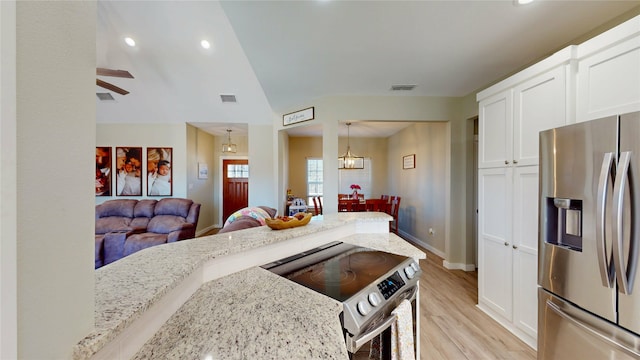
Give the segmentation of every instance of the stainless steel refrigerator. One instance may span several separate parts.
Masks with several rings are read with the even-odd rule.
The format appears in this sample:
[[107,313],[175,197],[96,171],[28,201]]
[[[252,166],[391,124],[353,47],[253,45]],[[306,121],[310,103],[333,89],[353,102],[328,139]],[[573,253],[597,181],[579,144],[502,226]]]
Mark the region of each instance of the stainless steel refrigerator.
[[640,253],[640,113],[631,113],[547,130],[540,133],[539,274],[538,359],[640,359],[640,278],[637,274],[638,257]]

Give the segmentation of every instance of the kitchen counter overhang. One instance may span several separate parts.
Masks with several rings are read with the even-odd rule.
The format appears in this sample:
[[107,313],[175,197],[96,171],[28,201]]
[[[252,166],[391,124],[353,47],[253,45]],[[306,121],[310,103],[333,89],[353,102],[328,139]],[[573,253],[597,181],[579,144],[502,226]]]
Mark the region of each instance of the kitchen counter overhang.
[[[277,322],[270,331],[263,326],[256,327],[248,318],[227,317],[234,329],[226,329],[221,319],[213,313],[197,315],[193,318],[204,322],[213,321],[218,328],[216,335],[198,342],[196,338],[207,332],[197,331],[189,332],[182,326],[170,325],[178,318],[203,311],[202,304],[218,304],[216,309],[227,315],[236,311],[248,311],[239,299],[250,294],[263,308],[252,307],[252,317],[260,317],[260,312],[282,300],[277,297],[270,300],[270,291],[294,291],[288,287],[301,291],[301,302],[310,301],[327,316],[336,320],[328,323],[312,311],[305,312],[290,304],[289,320],[300,323],[289,326],[309,326],[308,331],[326,330],[335,347],[325,349],[339,358],[347,358],[344,342],[335,342],[336,336],[342,340],[338,315],[341,309],[337,302],[303,288],[255,267],[336,240],[413,257],[417,259],[426,257],[424,253],[388,231],[389,215],[382,213],[351,213],[326,215],[314,218],[307,226],[276,232],[266,226],[211,236],[150,248],[96,270],[96,291],[95,330],[74,347],[74,359],[99,358],[143,358],[158,355],[163,345],[172,342],[165,334],[182,331],[173,347],[188,346],[173,355],[183,354],[188,358],[204,358],[202,344],[223,341],[219,345],[236,355],[247,349],[272,349],[272,355],[277,357],[278,346],[269,346],[262,343],[281,337],[276,330]],[[274,289],[247,289],[233,282],[246,283],[252,277],[263,280],[253,284],[269,283]],[[317,345],[294,343],[288,343],[289,351],[310,351]],[[241,345],[239,333],[258,329],[253,340]],[[234,343],[226,341],[235,333]]]

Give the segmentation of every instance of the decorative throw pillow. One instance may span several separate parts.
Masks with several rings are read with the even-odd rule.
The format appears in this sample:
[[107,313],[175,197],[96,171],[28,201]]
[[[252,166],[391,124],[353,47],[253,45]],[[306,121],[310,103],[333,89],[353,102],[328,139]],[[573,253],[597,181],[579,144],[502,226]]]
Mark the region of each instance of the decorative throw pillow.
[[261,226],[262,224],[257,220],[252,217],[243,217],[238,218],[233,222],[225,226],[219,230],[218,234],[223,233],[229,232]]
[[224,224],[223,228],[227,226],[228,224],[232,223],[237,219],[243,216],[248,216],[253,218],[259,221],[262,226],[266,224],[264,220],[266,218],[271,218],[268,213],[264,210],[258,207],[248,207],[239,210],[234,213],[228,217]]
[[258,207],[264,210],[268,213],[269,217],[273,219],[276,215],[277,213],[277,209],[265,206],[260,206]]

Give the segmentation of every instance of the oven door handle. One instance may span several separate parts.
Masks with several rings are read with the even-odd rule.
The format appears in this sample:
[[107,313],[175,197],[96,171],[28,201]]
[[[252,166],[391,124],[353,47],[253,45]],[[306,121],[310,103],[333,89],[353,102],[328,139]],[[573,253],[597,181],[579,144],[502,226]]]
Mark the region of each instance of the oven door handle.
[[362,335],[358,338],[353,341],[354,349],[358,349],[391,326],[396,320],[396,315],[391,315],[373,329],[366,333]]
[[[388,317],[377,326],[373,329],[362,335],[356,339],[351,341],[352,346],[351,349],[354,354],[358,349],[391,326],[396,319],[396,315],[392,315]],[[400,295],[399,299],[406,299],[410,301],[415,300],[417,292],[417,286],[410,289],[404,293]]]

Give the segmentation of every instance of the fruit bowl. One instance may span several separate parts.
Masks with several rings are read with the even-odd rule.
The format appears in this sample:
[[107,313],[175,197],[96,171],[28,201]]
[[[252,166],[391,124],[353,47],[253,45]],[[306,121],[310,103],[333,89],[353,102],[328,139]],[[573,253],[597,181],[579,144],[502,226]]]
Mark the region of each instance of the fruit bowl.
[[272,229],[277,230],[292,228],[302,226],[308,224],[311,219],[312,215],[311,213],[306,213],[300,212],[290,216],[280,216],[273,219],[265,219],[265,223]]

